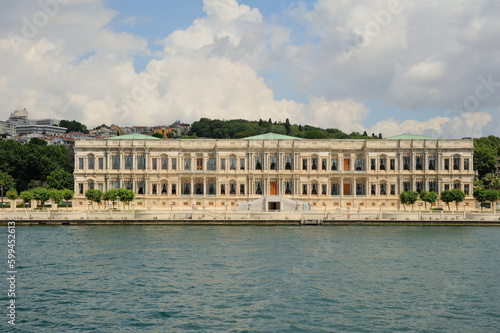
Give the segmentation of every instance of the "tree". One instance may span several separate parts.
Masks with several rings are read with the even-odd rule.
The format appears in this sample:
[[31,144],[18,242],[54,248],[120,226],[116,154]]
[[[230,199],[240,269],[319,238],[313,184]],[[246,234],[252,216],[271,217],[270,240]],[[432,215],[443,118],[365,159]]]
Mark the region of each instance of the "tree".
[[62,190],[52,189],[50,189],[49,192],[50,198],[54,204],[59,205],[63,199],[63,197]]
[[3,188],[4,193],[10,190],[15,189],[15,183],[14,178],[7,173],[0,171],[0,186],[4,187]]
[[71,121],[67,120],[61,120],[59,124],[60,127],[64,127],[67,128],[67,133],[74,132],[79,132],[83,133],[88,134],[89,132],[86,125],[74,120]]
[[162,139],[165,137],[160,133],[156,132],[152,134],[152,137],[154,137]]
[[473,197],[481,204],[487,201],[488,201],[486,196],[486,192],[487,190],[480,188],[476,188],[478,189],[474,189],[473,193]]
[[434,192],[421,191],[420,193],[420,197],[425,203],[425,209],[427,209],[426,204],[429,203],[430,203],[432,207],[432,203],[436,202],[438,195]]
[[50,194],[48,190],[48,189],[42,187],[38,187],[34,189],[33,190],[33,195],[36,200],[40,201],[41,205],[44,206],[46,201],[50,199]]
[[12,208],[16,208],[15,201],[18,197],[18,194],[16,190],[12,189],[8,191],[7,190],[6,196],[8,199],[12,201]]
[[114,209],[114,204],[118,199],[118,190],[116,189],[111,189],[107,191],[106,191],[103,196],[103,200],[110,201],[113,203],[113,207]]
[[450,210],[450,208],[449,203],[454,201],[455,198],[454,197],[450,190],[445,190],[440,193],[440,200],[444,202],[448,205],[448,209]]
[[116,191],[118,191],[118,196],[121,202],[126,203],[128,203],[134,200],[135,196],[134,192],[132,190],[123,188],[120,188]]
[[290,135],[291,131],[291,127],[290,122],[288,118],[286,118],[285,124],[286,134],[289,135]]
[[500,192],[497,190],[486,190],[484,193],[484,199],[491,202],[492,209],[495,211],[496,209],[496,202],[500,197]]
[[62,189],[62,194],[63,198],[65,201],[69,201],[73,199],[74,195],[74,192],[72,190],[68,189],[64,189],[63,191]]
[[456,205],[456,209],[458,210],[458,203],[463,202],[464,198],[465,198],[465,194],[462,190],[458,189],[453,189],[451,190],[450,191],[451,195]]
[[49,187],[49,188],[54,189],[61,190],[66,188],[71,189],[73,188],[74,184],[74,176],[70,173],[59,168],[53,171],[48,175],[46,180]]
[[20,193],[20,197],[23,201],[24,204],[30,203],[34,198],[34,195],[32,191],[24,191]]
[[100,203],[103,197],[103,195],[102,191],[93,189],[89,189],[85,192],[85,196],[87,199],[88,200],[92,202],[92,206],[93,206],[93,202]]
[[401,192],[399,196],[400,200],[400,202],[403,206],[405,210],[406,210],[405,204],[411,204],[412,206],[412,210],[414,204],[418,199],[418,192],[412,191],[404,191],[406,192]]

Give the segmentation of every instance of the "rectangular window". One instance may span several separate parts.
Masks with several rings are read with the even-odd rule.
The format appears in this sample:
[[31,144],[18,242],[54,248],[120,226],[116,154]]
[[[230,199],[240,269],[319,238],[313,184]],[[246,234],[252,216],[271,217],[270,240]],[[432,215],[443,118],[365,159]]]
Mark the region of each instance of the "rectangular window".
[[137,193],[140,194],[145,194],[144,187],[144,183],[145,185],[144,181],[138,181],[137,184]]
[[102,183],[98,183],[98,191],[99,189],[102,193],[103,192],[104,186]]
[[317,191],[317,184],[315,183],[313,183],[311,187],[312,191],[311,189],[311,193],[312,195],[316,195],[318,194]]
[[386,195],[386,185],[385,183],[381,183],[380,186],[380,195]]
[[323,183],[322,188],[322,195],[326,195],[327,193],[327,185],[324,185]]
[[120,169],[120,157],[116,155],[114,156],[112,156],[112,169],[116,170]]
[[245,186],[244,184],[240,184],[240,195],[244,195],[245,193]]
[[316,170],[318,169],[317,162],[317,158],[312,158],[312,170]]
[[171,187],[172,195],[176,195],[176,184],[172,184]]
[[154,184],[152,186],[152,194],[155,195],[157,194],[157,186],[158,185]]
[[125,169],[132,169],[132,156],[130,155],[126,155],[125,158]]
[[262,193],[262,186],[260,181],[256,181],[255,183],[255,187],[256,191],[255,194],[257,194],[261,195]]
[[469,193],[469,186],[468,184],[464,184],[464,192],[468,197]]
[[445,184],[444,187],[445,190],[449,190],[450,188],[449,184]]
[[95,158],[93,156],[89,156],[88,159],[88,169],[93,170],[94,168]]
[[128,189],[132,190],[132,182],[130,180],[126,180],[125,182],[124,180],[124,186],[127,190]]
[[370,161],[371,163],[370,170],[372,170],[372,171],[376,170],[376,161],[375,159],[371,159]]
[[410,170],[410,157],[408,156],[404,156],[403,159],[403,169],[406,170]]
[[349,171],[350,169],[350,159],[344,159],[344,171]]
[[208,163],[208,170],[212,171],[216,170],[215,159],[216,158],[209,158]]
[[197,158],[196,163],[196,170],[198,171],[202,171],[203,169],[203,159],[201,158]]
[[220,189],[221,195],[225,195],[225,184],[221,184],[221,191]]
[[376,185],[373,185],[372,183],[371,188],[371,195],[376,195]]
[[226,166],[225,168],[225,162],[226,162],[225,158],[221,158],[221,162],[220,164],[221,170],[225,170]]
[[92,189],[93,191],[94,187],[94,182],[90,181],[88,184],[88,189]]
[[464,159],[464,171],[468,171],[469,169],[469,159]]
[[244,158],[240,158],[240,170],[245,170],[245,160]]
[[403,182],[403,189],[405,192],[410,190],[410,183],[408,182]]
[[428,166],[428,170],[435,170],[435,157],[431,156],[427,159],[429,159]]
[[99,158],[98,161],[99,165],[99,169],[102,170],[103,170],[103,158]]
[[304,184],[303,187],[302,193],[303,195],[307,195],[307,185]]
[[444,170],[449,170],[449,159],[444,159]]
[[421,181],[417,181],[416,184],[416,190],[419,194],[422,190],[423,184]]
[[337,184],[331,184],[331,195],[338,195],[338,188]]
[[208,186],[208,194],[211,195],[215,195],[215,184],[213,183],[209,183]]
[[230,186],[230,195],[235,195],[236,193],[235,189],[236,185],[237,184],[231,183]]
[[185,195],[190,195],[190,183],[183,183],[182,186],[182,194]]
[[255,169],[258,170],[262,170],[262,158],[260,154],[257,154],[255,158]]
[[393,171],[395,170],[395,159],[390,159],[390,170]]
[[431,181],[430,180],[428,184],[429,188],[429,192],[436,192],[435,189],[435,182]]
[[285,169],[288,170],[292,170],[292,157],[290,156],[286,156],[285,159]]
[[291,181],[288,181],[288,179],[285,183],[285,194],[290,195],[292,194],[292,185]]
[[362,171],[363,169],[363,160],[359,158],[357,160],[356,158],[355,166],[355,170],[358,171]]
[[84,188],[82,183],[79,183],[78,186],[79,190],[79,194],[83,194],[83,188]]
[[177,165],[176,161],[177,163],[177,158],[172,158],[172,170],[176,170]]
[[454,189],[460,189],[460,183],[454,183],[453,186]]
[[140,170],[144,170],[145,168],[145,157],[143,155],[139,155],[138,157],[137,155],[137,168]]
[[191,162],[190,158],[185,158],[184,161],[184,169],[185,171],[189,171],[190,169],[190,162]]
[[380,161],[380,170],[386,170],[386,160],[385,158],[381,158]]
[[361,184],[356,184],[356,195],[361,195],[365,194],[363,192],[363,185]]
[[331,169],[333,171],[337,171],[337,159],[333,159],[331,160],[332,164]]
[[327,170],[327,161],[326,159],[322,159],[322,170]]
[[390,186],[390,195],[395,195],[395,186],[396,185],[392,184]]
[[[167,187],[168,187],[166,183],[162,183],[161,186],[161,194],[163,195],[167,195],[168,193]],[[174,194],[173,192],[172,194]],[[172,186],[173,188],[173,185]]]
[[154,158],[152,160],[152,168],[153,170],[157,170],[157,160],[158,159]]
[[231,157],[230,160],[230,170],[236,170],[236,159],[235,157]]
[[79,158],[79,169],[83,170],[84,168],[84,158]]
[[119,182],[117,181],[112,181],[112,189],[118,189],[119,187]]
[[453,170],[459,170],[459,164],[460,158],[456,157],[454,157],[453,160]]
[[420,156],[416,156],[416,170],[420,170],[421,171],[423,167],[422,164],[422,157]]
[[275,156],[271,156],[270,159],[270,169],[273,170],[277,170],[277,157]]
[[302,170],[307,170],[307,159],[302,159]]
[[166,157],[162,157],[161,160],[161,169],[163,170],[167,170],[168,166],[168,158]]

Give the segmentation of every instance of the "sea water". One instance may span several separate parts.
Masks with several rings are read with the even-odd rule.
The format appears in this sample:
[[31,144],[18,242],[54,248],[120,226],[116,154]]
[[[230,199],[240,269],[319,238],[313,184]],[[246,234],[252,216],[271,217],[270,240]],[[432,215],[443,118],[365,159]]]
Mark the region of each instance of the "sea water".
[[[44,226],[20,227],[16,228],[16,326],[8,325],[7,273],[2,280],[2,301],[4,310],[0,331],[39,332],[125,332],[129,331],[162,332],[489,332],[500,331],[500,228],[494,227],[340,226],[272,226]],[[2,234],[6,271],[7,233],[5,228]]]

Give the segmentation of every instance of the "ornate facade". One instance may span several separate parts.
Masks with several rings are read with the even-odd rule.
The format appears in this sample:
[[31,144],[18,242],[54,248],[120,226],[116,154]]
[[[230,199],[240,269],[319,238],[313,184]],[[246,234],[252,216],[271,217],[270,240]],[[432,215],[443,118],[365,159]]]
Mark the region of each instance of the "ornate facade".
[[75,144],[75,207],[86,208],[85,191],[90,188],[104,190],[123,187],[132,189],[136,194],[135,204],[137,209],[228,209],[236,209],[239,204],[251,202],[265,196],[280,196],[300,202],[309,202],[313,209],[399,209],[399,193],[407,190],[440,192],[444,190],[458,188],[466,193],[465,205],[473,208],[473,140],[446,140],[406,135],[380,140],[312,140],[293,138],[271,134],[235,140],[162,140],[140,135],[133,135],[101,140],[77,140]]

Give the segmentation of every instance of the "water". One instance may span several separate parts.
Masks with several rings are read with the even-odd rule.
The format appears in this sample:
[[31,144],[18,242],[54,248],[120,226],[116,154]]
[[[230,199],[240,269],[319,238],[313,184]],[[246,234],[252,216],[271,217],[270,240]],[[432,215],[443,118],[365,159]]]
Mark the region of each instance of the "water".
[[[500,227],[353,227],[177,226],[38,226],[16,228],[18,258],[16,332],[121,332],[134,331],[157,332],[470,332],[499,332],[500,323]],[[7,323],[5,305],[0,331],[14,331]],[[2,278],[2,304],[7,305],[8,300]],[[6,249],[6,228],[2,228],[2,246]]]

